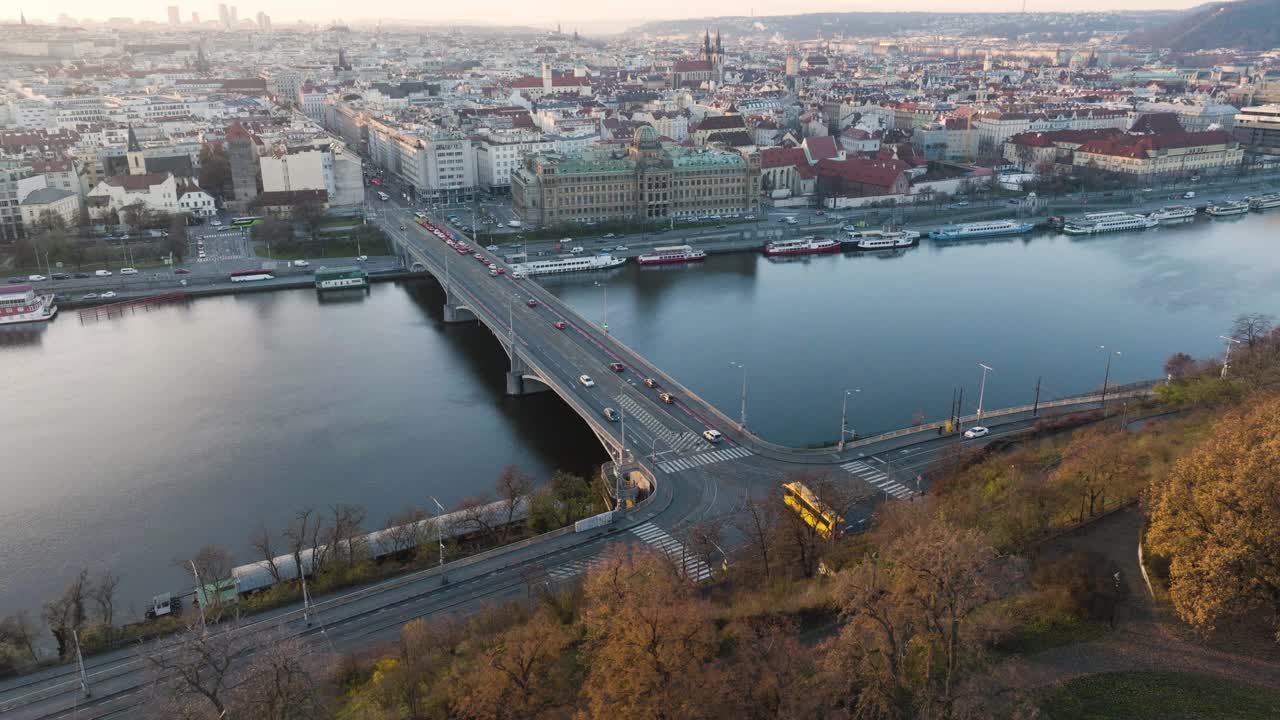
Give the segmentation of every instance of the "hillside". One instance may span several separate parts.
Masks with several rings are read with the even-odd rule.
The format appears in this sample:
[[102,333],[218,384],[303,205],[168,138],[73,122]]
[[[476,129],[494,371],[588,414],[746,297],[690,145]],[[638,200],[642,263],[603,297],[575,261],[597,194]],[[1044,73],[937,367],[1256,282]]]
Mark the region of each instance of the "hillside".
[[1234,48],[1246,50],[1263,50],[1280,47],[1280,0],[1240,0],[1236,2],[1214,3],[1200,7],[1165,25],[1130,35],[1129,41],[1136,44],[1187,52],[1219,48]]
[[1029,13],[1017,16],[1016,23],[1008,13],[919,13],[873,12],[821,13],[769,16],[734,16],[654,21],[630,29],[630,34],[672,35],[700,33],[707,27],[717,28],[728,37],[756,35],[768,37],[776,34],[786,39],[882,37],[904,32],[925,32],[1047,40],[1073,39],[1099,32],[1112,32],[1159,27],[1177,18],[1182,14],[1166,11],[1121,11],[1112,13]]

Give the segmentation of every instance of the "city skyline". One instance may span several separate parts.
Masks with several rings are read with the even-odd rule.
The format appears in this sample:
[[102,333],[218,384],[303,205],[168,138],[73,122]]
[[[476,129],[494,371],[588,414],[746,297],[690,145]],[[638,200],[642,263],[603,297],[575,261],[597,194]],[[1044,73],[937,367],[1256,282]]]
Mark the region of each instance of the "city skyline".
[[[985,13],[1022,12],[1022,0],[986,0],[982,2],[930,2],[915,0],[890,4],[879,2],[840,3],[833,0],[810,0],[802,5],[775,0],[747,4],[722,0],[700,6],[703,12],[691,15],[685,5],[674,0],[658,0],[647,5],[645,17],[627,17],[581,0],[561,0],[540,4],[532,11],[525,5],[499,3],[501,22],[480,16],[468,6],[446,6],[425,14],[418,5],[402,0],[393,0],[378,6],[385,11],[375,16],[364,15],[364,10],[333,0],[303,3],[296,0],[267,0],[242,6],[250,11],[239,19],[252,19],[257,12],[264,12],[280,23],[324,24],[337,20],[358,23],[407,21],[420,24],[525,25],[537,27],[585,25],[621,29],[654,20],[675,20],[701,17],[752,16],[762,17],[822,13],[882,12]],[[53,22],[61,14],[77,19],[105,20],[114,17],[130,17],[140,21],[166,22],[168,5],[158,3],[142,15],[135,6],[112,11],[113,6],[85,0],[65,0],[22,11],[28,21]],[[1024,6],[1027,12],[1075,12],[1187,10],[1203,4],[1197,0],[1128,0],[1119,6],[1097,0],[1070,0],[1049,5],[1031,0]],[[217,2],[188,5],[178,4],[185,24],[193,11],[206,20],[217,17]]]

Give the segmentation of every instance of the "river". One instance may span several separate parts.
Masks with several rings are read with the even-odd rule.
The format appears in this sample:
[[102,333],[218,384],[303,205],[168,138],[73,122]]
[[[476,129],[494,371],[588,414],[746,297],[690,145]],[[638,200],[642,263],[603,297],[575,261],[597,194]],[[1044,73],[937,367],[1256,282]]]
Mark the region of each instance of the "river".
[[[504,397],[505,356],[483,326],[440,323],[441,292],[430,282],[380,285],[345,302],[320,302],[312,291],[294,291],[215,298],[84,324],[70,311],[42,331],[0,332],[0,463],[0,611],[40,607],[82,566],[121,574],[125,612],[139,612],[150,595],[188,582],[173,562],[209,542],[226,545],[241,563],[252,560],[246,539],[262,523],[278,531],[298,507],[363,504],[373,525],[411,503],[426,506],[432,494],[448,505],[489,490],[502,467],[511,463],[541,479],[558,467],[585,473],[605,455],[587,428],[550,393],[516,399]],[[981,362],[991,365],[984,405],[993,408],[1032,401],[1038,378],[1043,399],[1099,388],[1110,352],[1112,384],[1154,377],[1170,353],[1215,354],[1237,313],[1280,311],[1280,215],[1256,216],[1078,240],[1059,235],[913,248],[897,255],[839,255],[778,262],[750,253],[713,256],[698,266],[644,269],[631,265],[604,275],[551,278],[543,282],[591,319],[603,322],[607,292],[610,331],[736,418],[740,410],[743,372],[730,362],[746,365],[748,426],[771,440],[798,445],[833,439],[838,435],[843,390],[852,388],[848,424],[863,434],[945,416],[955,389],[963,385],[966,412],[976,408]]]

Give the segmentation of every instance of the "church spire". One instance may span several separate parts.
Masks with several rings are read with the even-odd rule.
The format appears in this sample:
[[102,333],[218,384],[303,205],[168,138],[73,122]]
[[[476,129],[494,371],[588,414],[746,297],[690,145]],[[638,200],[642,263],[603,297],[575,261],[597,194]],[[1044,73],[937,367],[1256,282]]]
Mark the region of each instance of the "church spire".
[[131,123],[128,127],[127,136],[127,152],[140,152],[141,148]]
[[711,39],[708,26],[705,31],[704,38],[703,55],[703,59],[710,59],[711,54],[712,52]]

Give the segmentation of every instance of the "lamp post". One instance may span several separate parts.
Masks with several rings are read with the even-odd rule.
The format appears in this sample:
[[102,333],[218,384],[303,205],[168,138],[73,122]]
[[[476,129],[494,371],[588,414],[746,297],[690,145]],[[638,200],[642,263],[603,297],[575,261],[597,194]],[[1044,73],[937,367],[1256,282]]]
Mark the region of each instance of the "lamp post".
[[603,319],[602,328],[605,334],[609,334],[608,315],[608,306],[607,283],[596,281],[595,280],[594,285],[601,288],[603,292]]
[[1226,352],[1222,369],[1219,378],[1225,380],[1228,374],[1228,370],[1230,361],[1230,356],[1232,348],[1235,345],[1241,344],[1241,341],[1227,336],[1220,336],[1220,338],[1226,341]]
[[988,372],[993,371],[992,367],[980,362],[979,365],[982,369],[982,377],[980,387],[980,392],[977,409],[977,425],[981,426],[983,408],[983,404],[985,392],[985,383]]
[[747,368],[745,364],[733,361],[729,365],[742,369],[742,382],[740,394],[740,414],[739,431],[745,432],[747,424]]
[[[197,593],[197,604],[200,610],[200,615],[202,634],[207,634],[207,629],[204,605],[200,600],[199,593]],[[204,596],[207,601],[208,597],[208,590],[203,587],[194,560],[189,560],[196,582],[197,588],[205,590]]]
[[444,513],[444,509],[440,502],[433,496],[429,496],[437,508],[436,525],[439,553],[439,566],[442,583],[447,582],[443,569],[444,550],[442,517]]
[[[1107,352],[1104,374],[1104,381],[1101,394],[1101,406],[1105,412],[1106,397],[1109,383],[1109,374],[1113,356],[1118,356],[1122,354],[1120,351]],[[1105,346],[1099,346],[1101,350],[1106,350]]]
[[843,452],[848,433],[847,424],[847,406],[849,396],[853,393],[860,393],[860,387],[853,389],[846,389],[843,394],[841,420],[840,429],[840,437],[838,445],[838,451]]

